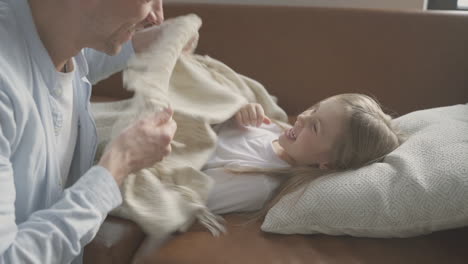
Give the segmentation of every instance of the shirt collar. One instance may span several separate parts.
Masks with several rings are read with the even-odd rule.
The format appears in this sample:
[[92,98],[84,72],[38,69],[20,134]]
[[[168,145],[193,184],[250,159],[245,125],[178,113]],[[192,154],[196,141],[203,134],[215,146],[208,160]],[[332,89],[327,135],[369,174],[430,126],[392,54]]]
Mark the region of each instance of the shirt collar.
[[10,4],[13,8],[18,21],[17,25],[20,29],[25,40],[28,48],[29,55],[32,59],[35,67],[38,71],[40,71],[49,89],[53,89],[55,86],[55,67],[50,57],[39,36],[35,25],[33,19],[31,11],[29,4],[26,0],[9,0]]
[[86,59],[84,55],[84,51],[82,50],[78,55],[74,57],[80,76],[80,78],[82,78],[88,75],[89,71],[89,68]]
[[[55,88],[57,80],[56,77],[56,69],[48,52],[42,42],[37,31],[37,29],[34,22],[29,4],[27,0],[9,0],[10,4],[13,8],[18,21],[18,26],[22,31],[24,37],[30,54],[28,55],[32,58],[36,68],[41,74],[50,91]],[[80,77],[83,77],[87,75],[89,71],[87,63],[82,51],[75,58],[76,66],[79,71]]]

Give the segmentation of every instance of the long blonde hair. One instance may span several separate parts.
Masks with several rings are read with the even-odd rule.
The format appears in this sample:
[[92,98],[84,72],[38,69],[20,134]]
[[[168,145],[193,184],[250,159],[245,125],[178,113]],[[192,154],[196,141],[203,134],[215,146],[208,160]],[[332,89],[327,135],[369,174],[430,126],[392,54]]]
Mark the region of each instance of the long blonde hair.
[[[302,187],[304,192],[308,184],[316,178],[330,174],[334,172],[352,169],[356,169],[369,164],[380,161],[389,153],[398,147],[403,142],[404,137],[394,125],[392,121],[392,117],[384,112],[377,100],[363,94],[349,93],[336,95],[332,97],[343,104],[346,114],[345,129],[341,133],[339,138],[332,146],[330,165],[330,169],[325,170],[310,166],[295,166],[278,169],[254,168],[247,168],[227,169],[230,173],[242,174],[249,173],[253,174],[259,173],[284,179],[269,202],[259,211],[252,215],[253,219],[264,217],[270,208],[275,204],[285,195],[293,192]],[[299,199],[303,192],[301,192],[295,199]]]

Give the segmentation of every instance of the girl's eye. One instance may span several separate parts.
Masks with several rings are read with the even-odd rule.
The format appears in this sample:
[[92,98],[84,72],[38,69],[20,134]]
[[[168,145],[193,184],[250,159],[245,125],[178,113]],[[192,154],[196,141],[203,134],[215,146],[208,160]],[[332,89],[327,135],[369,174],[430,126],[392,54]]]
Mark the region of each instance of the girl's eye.
[[307,120],[306,127],[315,133],[317,132],[317,126],[315,121],[311,120]]

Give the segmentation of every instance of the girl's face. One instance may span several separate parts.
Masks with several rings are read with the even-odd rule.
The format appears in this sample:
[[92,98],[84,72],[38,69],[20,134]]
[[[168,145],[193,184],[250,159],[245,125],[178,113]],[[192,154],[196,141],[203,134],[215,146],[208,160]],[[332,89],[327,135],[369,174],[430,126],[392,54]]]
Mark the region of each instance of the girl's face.
[[331,159],[331,150],[334,143],[342,135],[344,128],[344,124],[346,120],[346,113],[345,108],[340,101],[335,98],[331,97],[313,106],[299,115],[293,127],[285,131],[279,138],[278,142],[288,156],[294,161],[295,165],[313,165],[325,169],[330,167],[329,162]]

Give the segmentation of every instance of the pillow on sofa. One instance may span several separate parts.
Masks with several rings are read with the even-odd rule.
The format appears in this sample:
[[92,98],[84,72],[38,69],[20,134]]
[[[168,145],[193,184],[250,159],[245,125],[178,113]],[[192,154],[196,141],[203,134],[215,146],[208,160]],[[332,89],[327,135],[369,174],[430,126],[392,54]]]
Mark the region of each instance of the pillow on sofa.
[[303,234],[323,233],[333,235],[348,235],[364,237],[406,237],[424,234],[439,230],[454,228],[468,225],[468,104],[416,111],[400,117],[395,120],[408,137],[404,143],[385,158],[383,162],[376,163],[357,170],[338,173],[320,178],[312,182],[305,191],[301,190],[288,194],[269,210],[261,227],[263,231],[286,234],[298,233]]

